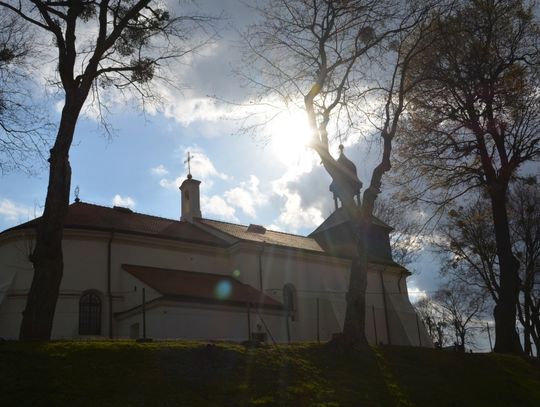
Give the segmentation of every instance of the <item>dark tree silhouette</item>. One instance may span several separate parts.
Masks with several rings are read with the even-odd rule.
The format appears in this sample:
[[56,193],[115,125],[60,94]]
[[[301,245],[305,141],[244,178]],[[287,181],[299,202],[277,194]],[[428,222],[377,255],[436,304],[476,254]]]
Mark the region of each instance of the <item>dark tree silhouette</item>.
[[454,1],[450,10],[436,19],[430,35],[425,36],[427,50],[412,68],[410,78],[419,84],[408,100],[413,107],[411,116],[400,151],[403,162],[403,180],[417,198],[441,206],[456,198],[474,190],[476,194],[486,193],[490,201],[493,227],[500,273],[498,279],[499,299],[494,311],[496,326],[496,352],[522,352],[516,329],[516,312],[519,292],[518,259],[513,255],[507,201],[509,185],[523,163],[537,160],[540,156],[540,105],[540,62],[538,21],[531,2],[515,0]]

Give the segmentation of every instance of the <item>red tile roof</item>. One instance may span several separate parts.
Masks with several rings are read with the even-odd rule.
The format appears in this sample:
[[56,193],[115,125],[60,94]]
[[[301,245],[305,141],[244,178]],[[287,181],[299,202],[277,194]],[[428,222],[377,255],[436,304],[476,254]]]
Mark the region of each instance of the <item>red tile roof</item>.
[[[188,222],[174,220],[133,212],[125,208],[113,208],[80,202],[69,205],[69,210],[64,223],[65,228],[97,230],[113,230],[117,232],[125,232],[163,238],[201,243],[217,246],[229,246],[226,242],[211,234],[202,230]],[[4,231],[32,228],[38,225],[42,218],[38,218]]]
[[226,275],[222,275],[189,271],[168,269],[124,264],[122,268],[141,281],[165,296],[189,300],[200,300],[207,302],[219,303],[245,306],[247,302],[260,307],[282,308],[282,304],[252,287]]
[[256,231],[249,231],[249,226],[235,224],[202,218],[196,221],[241,240],[265,243],[292,248],[307,250],[324,253],[323,248],[313,238],[269,230],[267,230],[263,233]]

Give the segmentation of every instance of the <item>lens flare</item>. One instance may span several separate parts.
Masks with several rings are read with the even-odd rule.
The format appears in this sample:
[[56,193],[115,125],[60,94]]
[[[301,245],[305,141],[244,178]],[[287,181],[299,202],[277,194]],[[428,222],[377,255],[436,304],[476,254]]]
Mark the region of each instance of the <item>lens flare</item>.
[[232,277],[239,278],[241,273],[240,272],[238,269],[235,269],[232,274],[234,276]]
[[214,292],[215,290],[215,296],[219,299],[223,300],[229,298],[231,294],[232,290],[232,286],[230,282],[226,280],[221,280],[216,286]]

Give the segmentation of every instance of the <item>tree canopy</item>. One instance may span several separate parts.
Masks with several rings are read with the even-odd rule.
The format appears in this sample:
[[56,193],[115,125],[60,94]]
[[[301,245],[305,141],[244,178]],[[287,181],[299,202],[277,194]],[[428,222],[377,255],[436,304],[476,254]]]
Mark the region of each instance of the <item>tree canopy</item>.
[[450,7],[435,16],[429,32],[424,36],[425,50],[412,64],[409,79],[416,84],[408,98],[411,110],[409,119],[404,127],[399,150],[402,166],[402,181],[414,198],[442,207],[454,199],[465,196],[470,191],[489,195],[497,256],[500,267],[500,300],[495,307],[494,314],[496,322],[496,351],[520,352],[521,348],[515,328],[519,262],[513,254],[509,226],[507,199],[509,185],[524,163],[540,159],[540,96],[538,92],[540,77],[539,29],[533,3],[516,0],[476,0],[451,2]]
[[32,170],[36,162],[41,162],[41,154],[49,143],[47,135],[49,128],[47,118],[40,106],[33,101],[33,92],[36,85],[31,73],[30,56],[33,50],[33,40],[30,30],[17,18],[8,14],[1,14],[0,19],[0,173],[8,172],[15,169]]

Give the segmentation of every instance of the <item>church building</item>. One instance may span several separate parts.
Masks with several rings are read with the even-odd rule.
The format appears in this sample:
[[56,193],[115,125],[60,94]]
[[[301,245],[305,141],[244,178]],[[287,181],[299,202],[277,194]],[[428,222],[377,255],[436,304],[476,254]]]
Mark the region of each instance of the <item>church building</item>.
[[[242,225],[204,218],[200,202],[200,183],[189,174],[181,186],[181,218],[176,220],[142,214],[123,207],[104,207],[76,200],[70,206],[64,225],[64,271],[53,324],[52,338],[139,338],[243,341],[254,340],[276,343],[300,341],[327,341],[343,330],[351,261],[347,248],[352,240],[344,211],[336,195],[335,185],[331,185],[336,209],[322,224],[307,237],[269,230],[258,224]],[[409,301],[406,281],[410,273],[392,260],[389,236],[392,228],[373,216],[368,235],[369,265],[367,289],[366,332],[369,342],[389,344],[432,347],[432,343]],[[37,218],[0,233],[0,338],[17,339],[33,273],[29,257],[34,247],[35,230],[41,219]],[[342,152],[337,162],[350,175],[350,186],[359,197],[361,184],[356,175],[356,169]]]

